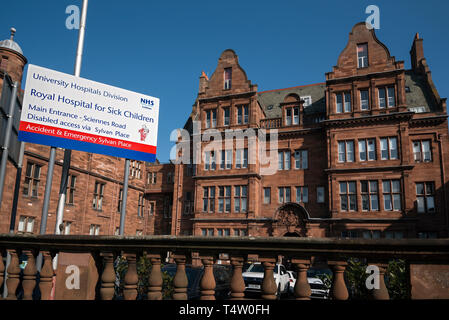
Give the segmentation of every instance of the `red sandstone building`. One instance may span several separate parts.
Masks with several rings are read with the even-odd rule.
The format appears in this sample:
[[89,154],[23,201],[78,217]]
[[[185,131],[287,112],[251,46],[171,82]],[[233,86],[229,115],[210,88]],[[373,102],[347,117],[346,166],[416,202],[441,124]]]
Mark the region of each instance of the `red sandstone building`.
[[[362,22],[353,27],[346,46],[323,83],[259,92],[256,85],[249,80],[233,50],[224,51],[212,76],[201,75],[198,95],[184,129],[188,136],[195,141],[194,123],[201,123],[201,135],[214,128],[222,136],[230,129],[278,131],[278,148],[275,152],[276,168],[274,174],[263,174],[263,163],[249,161],[251,142],[245,138],[239,146],[236,138],[231,147],[223,145],[219,152],[207,150],[208,142],[201,142],[201,164],[164,164],[132,163],[125,235],[166,234],[208,236],[300,236],[313,237],[428,238],[448,236],[448,193],[449,147],[446,99],[439,96],[423,53],[423,40],[416,34],[410,52],[412,69],[404,70],[404,61],[396,61],[389,51]],[[74,151],[66,206],[64,214],[65,230],[71,234],[114,234],[119,226],[124,159]],[[27,144],[15,231],[38,233],[49,150],[43,146]],[[1,77],[6,70],[15,80],[20,80],[26,60],[17,44],[6,40],[0,43]],[[1,210],[0,232],[8,232],[15,168],[9,163],[6,190]],[[53,187],[47,232],[53,233],[63,151],[59,151]]]

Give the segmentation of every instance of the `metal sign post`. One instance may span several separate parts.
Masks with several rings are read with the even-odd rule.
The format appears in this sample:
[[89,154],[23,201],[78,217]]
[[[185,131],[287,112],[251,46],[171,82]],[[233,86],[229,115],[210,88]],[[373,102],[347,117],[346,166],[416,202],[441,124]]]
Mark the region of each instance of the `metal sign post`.
[[[58,203],[56,220],[55,229],[55,234],[60,234],[61,232],[60,226],[63,222],[63,219],[67,188],[70,166],[72,149],[65,149],[64,154],[64,159],[61,178]],[[79,78],[80,74],[82,61],[83,48],[87,14],[88,0],[83,0],[82,12],[81,13],[80,26],[78,40],[78,44],[75,63],[74,71],[74,75]]]

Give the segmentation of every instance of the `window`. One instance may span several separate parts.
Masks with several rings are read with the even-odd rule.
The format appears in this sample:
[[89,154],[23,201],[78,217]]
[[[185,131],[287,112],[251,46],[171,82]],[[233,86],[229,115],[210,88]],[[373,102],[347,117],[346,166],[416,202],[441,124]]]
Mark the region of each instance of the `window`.
[[99,235],[100,233],[100,225],[92,224],[91,223],[89,231],[89,235]]
[[324,187],[320,186],[318,186],[316,190],[317,192],[317,203],[324,203],[325,201],[325,191]]
[[296,202],[301,203],[307,203],[308,201],[308,187],[306,187],[300,186],[302,187],[296,187]]
[[378,89],[379,99],[379,108],[394,107],[395,105],[395,91],[394,87],[387,87],[385,88],[380,88]]
[[295,162],[295,169],[308,169],[308,151],[306,150],[296,150],[294,154]]
[[360,93],[360,102],[361,110],[369,110],[369,94],[368,90],[361,90]]
[[203,187],[203,212],[214,212],[215,208],[215,187]]
[[303,107],[307,107],[311,105],[312,104],[312,100],[311,96],[301,96],[300,99],[304,101],[303,106]]
[[416,184],[417,207],[417,213],[435,213],[435,188],[433,182],[421,182]]
[[206,128],[215,128],[216,126],[216,111],[215,109],[213,110],[206,110]]
[[35,219],[34,217],[20,216],[19,221],[18,228],[18,232],[34,233],[34,227]]
[[378,182],[376,181],[362,181],[360,182],[361,186],[362,208],[363,211],[378,211],[379,209],[378,194]]
[[138,207],[137,216],[141,218],[144,217],[144,198],[143,194],[139,194],[138,203]]
[[289,107],[291,108],[286,108],[286,119],[285,124],[288,126],[293,125],[291,124],[295,125],[299,124],[299,108],[297,107]]
[[136,236],[143,236],[143,230],[136,230]]
[[102,205],[104,193],[104,190],[105,184],[100,182],[95,182],[93,202],[92,205],[93,209],[98,210],[102,210]]
[[148,172],[147,177],[147,184],[156,184],[157,180],[157,173],[155,172]]
[[194,208],[194,203],[192,193],[193,192],[187,191],[184,196],[184,200],[183,213],[185,215],[193,214]]
[[140,161],[132,160],[130,162],[130,177],[134,178],[141,179],[141,168],[142,164]]
[[205,170],[215,170],[216,168],[216,159],[215,152],[213,151],[205,151]]
[[28,196],[34,197],[38,197],[38,190],[40,179],[41,166],[33,163],[28,162],[25,174],[25,178],[23,190],[23,195]]
[[376,141],[373,137],[369,139],[362,139],[358,141],[359,153],[359,160],[362,161],[372,160],[376,160],[376,151],[375,144],[376,146]]
[[347,112],[351,112],[352,108],[351,107],[351,97],[350,92],[345,92],[343,93],[337,93],[336,96],[336,112],[339,113]]
[[121,228],[117,227],[116,226],[114,235],[118,236],[119,234],[120,236],[120,229]]
[[348,182],[344,181],[346,182],[340,182],[340,205],[341,211],[357,211],[356,187],[356,183],[352,181],[353,182]]
[[218,212],[230,212],[231,210],[231,186],[220,186],[219,188],[218,207]]
[[237,149],[236,152],[236,168],[247,168],[248,166],[248,149],[246,148],[244,149]]
[[400,180],[385,180],[382,182],[383,186],[384,210],[389,211],[400,211],[401,209],[401,191]]
[[381,231],[379,230],[366,230],[362,232],[362,237],[366,239],[380,239],[381,235]]
[[220,168],[221,170],[226,169],[231,169],[232,167],[232,150],[222,150],[221,153],[220,164]]
[[291,152],[289,151],[279,151],[278,154],[278,170],[290,170],[291,166],[291,161],[290,156],[291,158]]
[[155,211],[155,202],[151,201],[152,202],[149,202],[148,212],[150,216],[154,215]]
[[389,138],[382,138],[380,139],[381,153],[381,159],[384,160],[389,160],[398,159],[398,153],[397,138],[395,137],[391,137]]
[[167,175],[167,183],[173,183],[174,181],[174,172],[168,172]]
[[224,71],[224,90],[228,90],[231,89],[232,75],[232,68],[225,68]]
[[418,232],[418,238],[422,238],[435,239],[437,238],[437,233],[435,232]]
[[357,48],[358,68],[364,68],[368,67],[368,46],[365,42],[365,44],[359,44],[358,43]]
[[264,204],[270,204],[271,202],[271,188],[267,187],[268,188],[263,188],[264,194]]
[[237,106],[237,124],[244,124],[248,123],[249,117],[249,110],[247,105],[243,105],[241,106]]
[[278,202],[281,203],[287,203],[291,201],[290,191],[291,191],[290,187],[279,187],[278,190]]
[[207,235],[210,236],[214,236],[214,229],[210,228],[211,229],[207,229]]
[[414,161],[417,162],[432,162],[431,144],[430,140],[421,140],[419,141],[413,141],[413,147]]
[[358,238],[359,236],[359,232],[355,230],[348,230],[346,231],[342,231],[341,233],[341,237],[344,238]]
[[165,196],[164,199],[164,203],[163,210],[164,218],[171,218],[172,214],[172,206],[173,200],[172,196]]
[[354,142],[353,140],[349,140],[347,141],[339,141],[338,144],[338,161],[341,162],[353,162],[354,160]]
[[67,185],[67,189],[66,204],[68,204],[73,205],[74,203],[75,188],[76,182],[77,177],[73,175],[69,175],[68,178]]
[[223,125],[225,126],[229,126],[230,124],[230,108],[228,107],[224,108],[223,109]]
[[247,210],[247,186],[235,186],[234,189],[234,212],[246,212]]
[[384,235],[385,238],[388,239],[402,239],[403,237],[403,232],[399,231],[386,231]]
[[124,189],[120,188],[119,193],[118,204],[117,208],[117,212],[121,212],[123,200],[123,190]]

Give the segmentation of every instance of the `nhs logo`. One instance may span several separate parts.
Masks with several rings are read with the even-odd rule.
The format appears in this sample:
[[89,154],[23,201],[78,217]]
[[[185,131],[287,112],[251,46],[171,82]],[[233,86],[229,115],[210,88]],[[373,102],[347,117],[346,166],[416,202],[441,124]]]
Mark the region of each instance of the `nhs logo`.
[[149,109],[151,110],[153,108],[154,104],[154,100],[151,99],[141,98],[140,103],[143,108]]

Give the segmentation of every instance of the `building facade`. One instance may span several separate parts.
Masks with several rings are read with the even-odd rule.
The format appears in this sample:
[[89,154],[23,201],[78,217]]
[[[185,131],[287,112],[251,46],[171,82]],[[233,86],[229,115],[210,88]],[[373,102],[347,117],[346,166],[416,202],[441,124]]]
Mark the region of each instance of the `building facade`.
[[[448,197],[449,146],[446,99],[439,97],[423,52],[423,40],[416,34],[410,51],[411,69],[406,71],[403,61],[397,61],[364,23],[358,23],[351,30],[347,44],[331,71],[325,74],[325,82],[262,92],[248,78],[234,50],[225,50],[219,58],[217,68],[209,79],[204,73],[200,76],[198,95],[184,129],[180,131],[178,161],[170,164],[132,162],[125,235],[165,234],[207,236],[275,236],[395,238],[424,238],[447,237],[449,228]],[[70,234],[114,234],[119,226],[124,159],[74,151],[64,219],[70,226]],[[48,147],[27,143],[15,231],[38,233],[49,151]],[[0,44],[2,69],[19,81],[27,59],[16,49]],[[13,165],[9,163],[7,186],[1,210],[0,232],[8,232],[15,173]],[[253,152],[263,145],[259,132],[277,133],[277,149],[268,151],[274,170],[267,175],[268,164],[260,160]],[[52,233],[54,228],[63,151],[58,150],[47,232]],[[255,133],[254,139],[237,136],[226,140],[227,133]],[[19,62],[11,63],[15,54]]]

